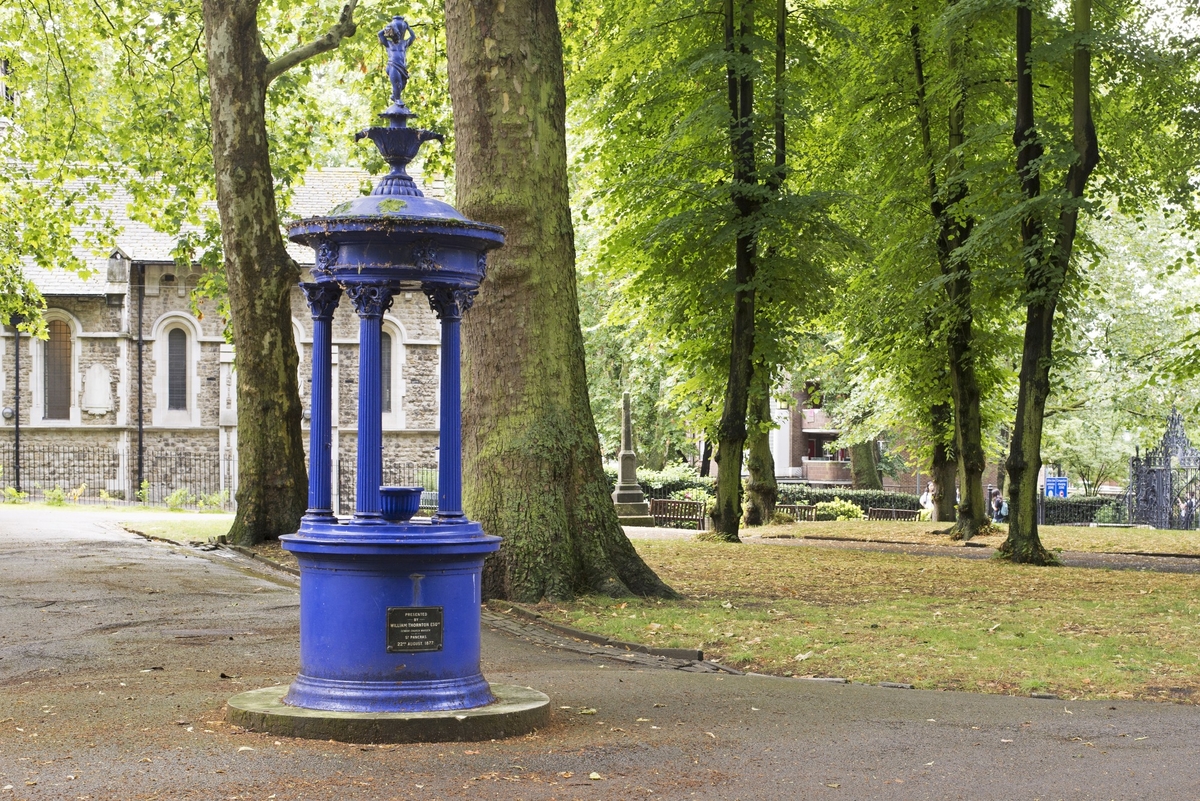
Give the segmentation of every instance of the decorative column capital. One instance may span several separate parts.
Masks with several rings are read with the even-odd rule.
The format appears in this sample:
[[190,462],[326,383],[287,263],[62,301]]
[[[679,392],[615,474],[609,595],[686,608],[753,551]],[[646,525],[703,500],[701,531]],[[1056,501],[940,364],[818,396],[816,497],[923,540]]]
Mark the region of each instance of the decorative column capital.
[[344,289],[353,304],[358,315],[362,318],[381,318],[386,311],[391,308],[393,299],[391,291],[388,285],[384,283],[350,283]]
[[341,287],[334,283],[328,282],[320,282],[318,283],[300,283],[301,288],[304,293],[314,320],[331,320],[339,303],[342,292]]
[[427,283],[421,286],[430,303],[432,309],[440,320],[461,320],[462,316],[471,308],[478,289]]

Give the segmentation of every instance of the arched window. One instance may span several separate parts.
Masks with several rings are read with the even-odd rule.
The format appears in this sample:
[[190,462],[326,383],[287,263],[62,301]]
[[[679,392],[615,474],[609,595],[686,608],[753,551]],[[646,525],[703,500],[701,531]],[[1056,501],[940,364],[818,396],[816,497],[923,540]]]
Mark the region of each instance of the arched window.
[[168,410],[187,410],[187,376],[188,372],[187,339],[186,332],[181,328],[172,328],[168,334]]
[[50,320],[48,324],[49,337],[44,346],[44,419],[53,420],[69,420],[72,402],[73,374],[73,346],[70,326],[62,320]]
[[151,357],[153,405],[150,424],[154,426],[185,427],[201,425],[201,390],[205,385],[198,375],[201,358],[202,331],[194,318],[185,313],[172,311],[163,315],[154,323],[151,334],[153,341]]
[[393,340],[390,333],[384,331],[381,335],[380,349],[381,359],[382,413],[391,413],[393,392],[392,381],[392,348]]
[[380,350],[381,406],[383,430],[403,430],[405,426],[405,404],[406,390],[405,385],[406,343],[407,339],[403,328],[396,319],[385,317],[381,327]]

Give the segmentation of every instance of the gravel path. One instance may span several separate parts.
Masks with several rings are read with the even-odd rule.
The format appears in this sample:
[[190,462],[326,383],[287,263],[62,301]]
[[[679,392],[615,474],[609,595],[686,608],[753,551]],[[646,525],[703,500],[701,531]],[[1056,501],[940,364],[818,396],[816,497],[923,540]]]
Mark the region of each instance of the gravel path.
[[531,685],[550,694],[556,711],[547,730],[512,741],[380,747],[286,739],[236,729],[223,723],[223,700],[239,691],[290,680],[296,659],[298,597],[293,581],[227,552],[204,553],[143,540],[88,517],[0,506],[0,621],[0,801],[7,799],[630,799],[1084,799],[1195,798],[1200,787],[1200,711],[1191,706],[1126,702],[1066,702],[693,672],[588,646],[574,649],[489,616],[483,635],[485,671],[492,680]]

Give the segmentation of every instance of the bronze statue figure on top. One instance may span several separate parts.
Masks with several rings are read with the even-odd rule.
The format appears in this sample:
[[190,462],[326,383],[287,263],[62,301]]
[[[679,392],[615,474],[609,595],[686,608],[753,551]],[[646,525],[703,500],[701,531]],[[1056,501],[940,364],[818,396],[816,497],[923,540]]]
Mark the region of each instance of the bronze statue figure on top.
[[407,84],[409,77],[407,62],[407,51],[416,38],[413,29],[402,16],[396,15],[378,34],[379,41],[384,48],[388,58],[386,68],[386,72],[392,86],[391,102],[399,110],[408,111],[402,99],[402,94]]

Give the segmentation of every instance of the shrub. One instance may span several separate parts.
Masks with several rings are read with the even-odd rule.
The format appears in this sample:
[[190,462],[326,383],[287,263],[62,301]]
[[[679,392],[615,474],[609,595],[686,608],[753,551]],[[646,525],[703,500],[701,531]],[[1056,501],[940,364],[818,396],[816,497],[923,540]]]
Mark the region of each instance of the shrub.
[[832,500],[815,503],[814,516],[817,521],[846,520],[857,520],[866,517],[863,511],[856,503],[836,497]]
[[69,501],[74,504],[78,504],[78,503],[86,491],[87,487],[86,482],[71,490],[67,493]]
[[196,498],[192,495],[188,489],[182,487],[173,491],[165,498],[165,502],[169,510],[176,511],[180,511],[186,506],[190,505],[196,502]]
[[52,506],[64,506],[66,502],[66,493],[60,487],[56,486],[52,489],[46,490],[44,495],[46,504]]
[[201,495],[197,501],[198,506],[202,511],[206,508],[220,510],[224,508],[228,499],[228,490],[223,490],[207,495]]
[[143,480],[140,485],[140,487],[136,492],[136,497],[139,503],[144,504],[148,503],[150,488],[149,480]]
[[18,491],[14,486],[6,486],[4,489],[4,503],[24,503],[28,497],[28,493],[23,491]]
[[795,484],[780,484],[779,489],[779,503],[810,505],[836,500],[848,501],[854,504],[865,514],[869,508],[890,508],[910,510],[921,510],[918,496],[904,493],[873,490],[837,489],[821,489]]
[[[715,497],[715,482],[712,478],[700,477],[693,468],[685,464],[675,464],[658,471],[639,469],[637,473],[638,482],[643,492],[649,497],[665,498],[663,497],[677,498],[677,493],[689,490],[699,491],[691,500],[701,500],[700,493],[707,497]],[[615,489],[618,476],[616,468],[609,466],[604,469],[611,488]]]
[[792,515],[783,511],[775,511],[771,518],[770,522],[777,525],[795,523],[797,519]]

